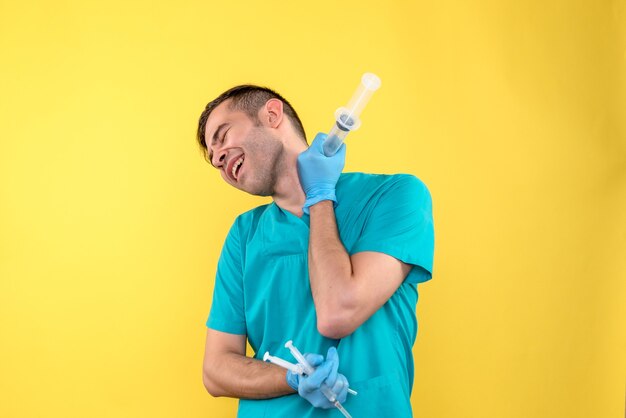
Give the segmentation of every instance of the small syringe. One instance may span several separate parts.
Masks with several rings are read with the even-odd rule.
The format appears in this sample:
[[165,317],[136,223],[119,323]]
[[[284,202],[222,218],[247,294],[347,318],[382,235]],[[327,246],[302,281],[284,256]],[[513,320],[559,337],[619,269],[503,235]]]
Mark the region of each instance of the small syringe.
[[[293,344],[291,340],[285,344],[285,347],[289,349],[293,356],[298,360],[298,364],[294,364],[277,357],[270,355],[268,351],[264,355],[263,360],[271,362],[289,370],[296,374],[301,375],[305,374],[310,376],[315,370],[296,347]],[[320,389],[329,401],[333,403],[336,408],[347,418],[353,418],[337,399],[333,391],[323,382]],[[349,388],[347,392],[353,395],[357,395],[357,392]]]
[[330,131],[323,145],[324,154],[327,156],[333,156],[341,146],[345,138],[350,131],[354,131],[360,127],[361,122],[359,117],[363,109],[368,102],[375,91],[379,89],[381,85],[381,81],[379,77],[372,73],[366,73],[361,77],[361,82],[347,106],[339,108],[335,113],[336,122]]

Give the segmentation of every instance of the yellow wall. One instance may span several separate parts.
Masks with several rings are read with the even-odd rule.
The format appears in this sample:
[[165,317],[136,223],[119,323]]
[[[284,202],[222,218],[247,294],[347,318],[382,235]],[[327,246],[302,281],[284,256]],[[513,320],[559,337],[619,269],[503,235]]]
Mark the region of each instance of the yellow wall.
[[364,71],[378,72],[384,84],[364,113],[362,130],[349,136],[347,171],[410,172],[427,182],[433,196],[436,226],[435,280],[420,286],[415,385],[412,399],[416,417],[569,417],[623,417],[626,368],[626,83],[626,7],[624,1],[526,0],[317,2],[308,9],[299,2],[113,1],[1,1],[0,8],[0,417],[231,417],[237,405],[234,400],[210,398],[201,384],[201,361],[217,257],[229,225],[238,213],[266,201],[229,189],[199,155],[194,142],[195,123],[206,102],[231,85],[250,82],[271,86],[286,96],[301,114],[309,135],[329,129],[335,108],[346,103]]

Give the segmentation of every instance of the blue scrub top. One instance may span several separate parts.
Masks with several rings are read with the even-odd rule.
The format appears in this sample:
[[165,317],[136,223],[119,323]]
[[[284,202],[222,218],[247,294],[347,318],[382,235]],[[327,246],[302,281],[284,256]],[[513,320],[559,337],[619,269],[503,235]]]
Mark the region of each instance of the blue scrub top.
[[[292,362],[297,362],[283,345],[290,339],[303,352],[326,354],[329,346],[336,346],[339,354],[339,372],[346,376],[351,387],[358,392],[357,396],[349,395],[343,406],[355,417],[412,417],[410,395],[414,379],[412,348],[417,334],[416,304],[418,299],[417,284],[432,278],[434,235],[431,199],[427,187],[413,175],[376,175],[360,173],[343,173],[336,186],[337,204],[335,211],[340,237],[349,255],[364,251],[382,252],[414,266],[403,283],[388,301],[352,334],[339,340],[330,339],[319,334],[316,325],[316,315],[309,282],[308,261],[309,217],[299,218],[273,203],[258,207],[239,216],[228,234],[219,260],[211,310],[206,324],[209,328],[228,333],[246,335],[257,359],[261,359],[266,351]],[[339,411],[318,409],[296,394],[265,400],[240,400],[238,417],[343,417]]]

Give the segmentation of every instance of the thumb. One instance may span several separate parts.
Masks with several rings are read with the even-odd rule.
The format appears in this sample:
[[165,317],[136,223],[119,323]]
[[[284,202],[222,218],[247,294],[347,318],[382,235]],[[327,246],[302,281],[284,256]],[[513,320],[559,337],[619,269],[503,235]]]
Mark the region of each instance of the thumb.
[[323,152],[323,144],[327,137],[327,134],[320,132],[318,133],[317,133],[310,147],[320,152]]

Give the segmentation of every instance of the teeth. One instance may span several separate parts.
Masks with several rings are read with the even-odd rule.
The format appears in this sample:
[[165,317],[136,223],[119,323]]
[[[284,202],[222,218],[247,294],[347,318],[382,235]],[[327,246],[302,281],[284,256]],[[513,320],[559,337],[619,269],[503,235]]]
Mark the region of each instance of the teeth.
[[232,170],[232,175],[236,180],[236,172],[239,166],[243,163],[244,159],[242,155],[234,164]]

